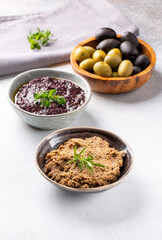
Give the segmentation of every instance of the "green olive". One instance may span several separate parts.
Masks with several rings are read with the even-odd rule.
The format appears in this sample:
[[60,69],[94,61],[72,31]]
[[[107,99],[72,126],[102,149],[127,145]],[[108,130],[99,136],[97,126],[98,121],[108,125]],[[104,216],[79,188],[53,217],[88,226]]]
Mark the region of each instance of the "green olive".
[[96,74],[103,77],[111,77],[112,73],[112,69],[111,68],[108,64],[101,61],[97,62],[96,62],[93,68],[93,69],[95,73]]
[[92,57],[95,61],[96,62],[100,61],[104,61],[105,57],[106,57],[106,53],[104,51],[100,50],[96,50],[93,54],[93,57]]
[[92,71],[93,69],[93,65],[94,67],[95,62],[92,58],[88,58],[86,59],[81,62],[80,62],[79,66],[83,69],[87,71]]
[[118,68],[118,75],[121,77],[127,77],[131,75],[133,71],[133,66],[132,62],[128,60],[125,60],[121,62]]
[[89,53],[86,49],[82,47],[78,47],[78,49],[77,47],[74,53],[74,58],[79,62],[83,61],[84,59],[89,58]]
[[92,56],[95,51],[95,49],[93,47],[87,46],[82,47],[87,50],[89,52],[89,56],[92,57]]
[[107,55],[104,60],[104,62],[105,62],[110,65],[111,68],[117,68],[118,66],[122,61],[122,60],[118,55],[112,54],[111,55]]
[[109,55],[113,54],[117,55],[121,58],[122,58],[122,54],[120,50],[118,48],[114,48],[110,50],[107,55]]
[[118,72],[112,72],[112,77],[118,77]]

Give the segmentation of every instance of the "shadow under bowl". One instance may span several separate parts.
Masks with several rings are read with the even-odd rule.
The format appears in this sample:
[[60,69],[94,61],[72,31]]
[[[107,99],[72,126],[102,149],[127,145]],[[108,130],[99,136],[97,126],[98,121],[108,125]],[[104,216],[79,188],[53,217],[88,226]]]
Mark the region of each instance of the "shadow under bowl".
[[[132,150],[131,149],[127,143],[118,136],[115,134],[105,130],[96,128],[84,127],[75,127],[73,128],[67,128],[56,131],[52,133],[43,139],[37,148],[36,151],[35,155],[36,165],[40,173],[50,182],[57,187],[70,191],[77,192],[97,192],[109,189],[116,186],[124,180],[132,168],[133,163],[134,159]],[[95,136],[102,138],[104,140],[108,141],[110,145],[110,147],[113,147],[119,151],[124,151],[125,155],[123,163],[123,167],[121,168],[121,172],[120,176],[117,181],[108,185],[92,188],[74,188],[70,187],[60,184],[53,180],[48,177],[44,171],[44,166],[46,162],[46,154],[55,149],[56,149],[65,142],[72,138],[80,138],[84,139],[87,138],[92,137]]]
[[[102,77],[86,71],[79,67],[78,63],[75,59],[74,54],[76,49],[81,46],[90,46],[94,48],[98,45],[98,43],[95,38],[96,37],[92,37],[82,42],[75,47],[71,54],[70,59],[72,67],[75,73],[77,73],[86,79],[89,83],[93,91],[105,93],[119,93],[131,91],[136,89],[140,87],[147,82],[150,78],[153,72],[156,61],[156,56],[154,51],[151,46],[150,46],[145,42],[139,39],[138,40],[140,44],[139,48],[141,53],[146,55],[149,57],[150,63],[148,67],[144,70],[138,74],[127,77]],[[120,38],[120,35],[118,35],[118,38]]]

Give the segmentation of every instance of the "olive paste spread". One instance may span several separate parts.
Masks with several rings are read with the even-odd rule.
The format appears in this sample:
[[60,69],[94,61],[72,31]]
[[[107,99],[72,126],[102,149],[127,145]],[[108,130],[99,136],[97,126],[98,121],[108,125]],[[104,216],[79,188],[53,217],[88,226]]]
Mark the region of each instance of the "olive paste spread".
[[[59,114],[69,112],[75,110],[85,102],[85,94],[84,90],[77,85],[73,83],[70,81],[62,79],[58,79],[51,77],[46,77],[36,78],[22,85],[18,90],[15,96],[15,103],[21,108],[29,112],[41,115],[48,115]],[[35,103],[34,98],[34,94],[38,93],[40,91],[42,92],[52,90],[50,89],[54,89],[57,91],[56,94],[61,96],[65,98],[66,102],[65,104],[59,104],[55,101],[51,102],[49,107],[42,107],[37,103]]]
[[[114,148],[110,147],[108,142],[99,137],[95,136],[93,137],[84,139],[78,138],[74,138],[69,140],[62,145],[57,149],[53,150],[49,153],[47,153],[45,167],[44,165],[44,170],[48,177],[54,180],[60,184],[75,188],[92,188],[106,185],[112,183],[116,181],[120,175],[120,169],[123,165],[123,158],[125,155],[123,151],[119,151]],[[93,172],[89,172],[85,165],[82,170],[78,166],[76,162],[68,162],[73,160],[74,150],[75,146],[77,146],[77,153],[79,153],[82,149],[86,147],[84,153],[84,157],[93,156],[93,162],[98,163],[104,165],[104,167],[100,167],[95,165],[94,166]]]

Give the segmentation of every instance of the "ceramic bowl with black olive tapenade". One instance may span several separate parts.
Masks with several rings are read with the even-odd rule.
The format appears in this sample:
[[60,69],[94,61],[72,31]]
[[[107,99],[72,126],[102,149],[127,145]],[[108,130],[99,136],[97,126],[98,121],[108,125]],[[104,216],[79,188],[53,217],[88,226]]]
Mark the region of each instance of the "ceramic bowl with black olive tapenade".
[[137,38],[134,34],[128,31],[123,33],[122,35],[117,35],[113,29],[109,28],[101,28],[96,32],[95,36],[82,42],[75,47],[71,54],[71,64],[75,72],[86,78],[91,86],[92,90],[99,92],[108,93],[116,93],[127,92],[135,89],[140,87],[149,80],[153,72],[156,60],[156,56],[154,50],[145,42]]
[[105,130],[97,128],[85,127],[74,127],[72,128],[67,128],[56,131],[44,138],[38,146],[36,150],[35,158],[37,167],[41,174],[51,183],[60,188],[71,191],[80,192],[97,192],[109,189],[116,186],[124,180],[132,168],[134,159],[132,150],[127,143],[115,134]]
[[15,111],[18,116],[24,121],[30,125],[37,128],[44,129],[58,129],[69,126],[74,120],[82,114],[86,107],[91,97],[91,89],[89,85],[86,80],[82,77],[76,74],[50,69],[34,69],[22,73],[15,77],[12,82],[9,89],[8,94],[8,98],[11,105]]

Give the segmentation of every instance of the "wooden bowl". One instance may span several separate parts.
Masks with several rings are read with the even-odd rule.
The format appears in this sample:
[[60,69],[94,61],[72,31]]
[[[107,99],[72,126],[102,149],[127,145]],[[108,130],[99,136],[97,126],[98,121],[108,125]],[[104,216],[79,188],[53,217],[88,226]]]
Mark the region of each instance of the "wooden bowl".
[[[146,69],[139,73],[135,75],[128,77],[102,77],[86,71],[80,68],[77,62],[74,57],[74,53],[76,49],[77,48],[81,46],[90,46],[96,48],[96,47],[98,43],[94,37],[91,38],[86,40],[77,45],[72,52],[70,58],[71,64],[74,71],[86,79],[89,83],[93,91],[105,93],[119,93],[131,91],[135,89],[140,87],[148,81],[151,76],[153,72],[156,60],[156,56],[154,50],[145,42],[139,39],[138,38],[140,45],[140,51],[148,56],[150,60],[150,64]],[[120,37],[120,35],[117,36]]]

